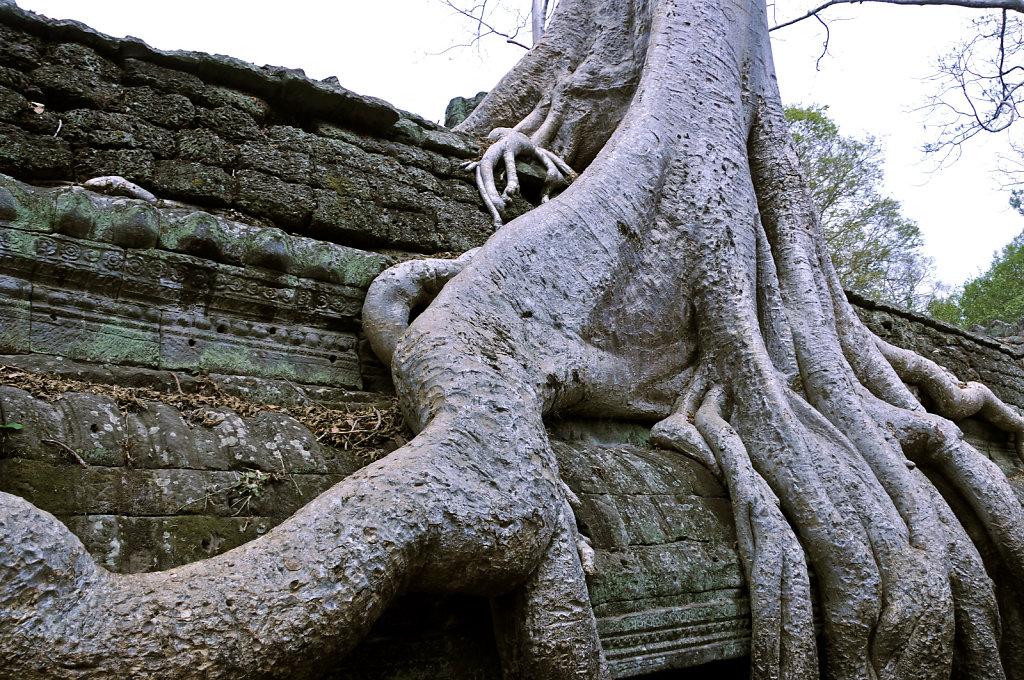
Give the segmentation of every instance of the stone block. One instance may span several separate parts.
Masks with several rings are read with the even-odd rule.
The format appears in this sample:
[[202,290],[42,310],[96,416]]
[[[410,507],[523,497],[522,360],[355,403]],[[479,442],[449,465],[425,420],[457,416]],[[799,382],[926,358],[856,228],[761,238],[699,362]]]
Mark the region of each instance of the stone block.
[[[216,266],[216,278],[213,285],[215,294],[205,309],[209,316],[226,316],[250,320],[257,323],[281,324],[291,322],[294,318],[297,290],[307,283],[287,274],[257,267],[238,267],[227,265]],[[258,336],[261,329],[253,329]]]
[[239,147],[206,129],[193,129],[180,132],[178,144],[179,159],[184,161],[197,162],[224,168],[233,167],[239,157]]
[[287,271],[295,276],[362,289],[366,289],[377,275],[393,264],[393,260],[386,256],[357,249],[304,237],[291,237],[291,250],[293,261]]
[[222,138],[235,143],[241,143],[251,140],[263,140],[264,136],[259,126],[250,115],[235,107],[226,105],[211,109],[199,108],[196,114],[196,123],[200,126],[210,130]]
[[206,212],[187,210],[170,210],[163,213],[164,221],[159,242],[159,247],[166,250],[187,254],[221,263],[232,265],[242,264],[243,258],[247,249],[246,238],[253,229],[232,221],[219,219]]
[[0,84],[0,120],[15,123],[20,114],[29,107],[28,100],[21,94]]
[[94,237],[98,214],[94,209],[89,192],[80,187],[66,187],[58,190],[55,194],[54,230],[60,234],[78,239],[89,239]]
[[116,466],[123,465],[125,461],[125,451],[126,433],[124,417],[116,403],[110,397],[103,395],[71,392],[64,394],[52,403],[58,414],[63,417],[65,424],[65,439],[62,443],[79,454],[85,462],[92,466]]
[[140,117],[161,127],[176,130],[189,126],[195,118],[195,108],[188,98],[179,94],[161,94],[148,87],[124,88],[122,103],[122,111],[127,114]]
[[44,93],[46,104],[51,107],[66,110],[81,107],[102,110],[119,107],[122,94],[120,87],[110,82],[98,73],[61,64],[41,66],[28,74],[32,83]]
[[155,161],[153,154],[147,150],[137,149],[80,149],[74,155],[74,176],[85,179],[113,175],[122,177],[131,182],[145,186],[152,186]]
[[300,152],[280,149],[271,144],[260,144],[248,143],[239,147],[238,168],[243,169],[250,169],[274,176],[289,183],[304,183],[309,181],[313,171],[313,165],[308,154]]
[[65,42],[56,46],[49,55],[50,60],[54,63],[71,67],[85,72],[92,73],[108,81],[117,81],[121,72],[116,64],[93,49],[80,43],[70,42]]
[[46,49],[41,39],[35,36],[27,34],[12,27],[0,26],[0,64],[23,72],[32,70],[42,64],[42,55]]
[[138,469],[175,469],[224,470],[229,468],[231,457],[217,446],[213,436],[205,427],[194,428],[185,422],[179,410],[168,405],[156,402],[148,402],[145,410],[134,413],[128,413],[125,417],[126,439],[128,443],[126,447],[131,466]]
[[135,116],[116,112],[98,111],[84,108],[68,111],[63,115],[64,125],[60,136],[74,145],[103,148],[121,148],[140,149],[150,152],[157,158],[172,158],[177,152],[177,143],[173,134],[161,128],[147,123]]
[[23,424],[24,428],[4,434],[3,449],[6,456],[22,461],[31,461],[56,467],[79,467],[83,461],[91,466],[123,465],[126,436],[124,419],[117,406],[108,396],[88,393],[67,393],[50,402],[39,399],[22,390],[7,386],[0,386],[0,401],[7,421]]
[[205,259],[152,249],[144,250],[127,250],[123,272],[123,285],[117,295],[120,300],[154,309],[166,309],[189,310],[205,308],[214,294],[214,283],[216,276],[216,265]]
[[173,370],[198,370],[217,373],[284,379],[299,383],[330,386],[348,389],[361,389],[356,335],[307,327],[245,320],[220,314],[187,314],[166,312],[161,327],[159,355],[162,368]]
[[[108,245],[121,247],[148,248],[156,245],[160,231],[160,216],[156,208],[143,200],[106,196],[78,187],[60,188],[53,193],[53,229],[60,234],[77,239],[75,245],[86,253],[86,261],[96,261],[92,249],[103,249]],[[116,263],[112,260],[107,263],[115,271],[124,257],[119,257]]]
[[206,84],[199,77],[181,70],[168,68],[140,59],[125,59],[122,65],[121,80],[125,85],[148,86],[159,92],[170,92],[183,95],[191,100],[195,101],[199,94],[206,88]]
[[0,260],[6,273],[31,282],[39,289],[36,293],[67,290],[77,293],[88,292],[113,298],[117,295],[124,257],[123,249],[94,242],[80,240],[56,234],[45,234],[8,229],[0,231]]
[[307,225],[315,207],[315,201],[312,189],[304,184],[295,184],[286,182],[276,177],[252,170],[243,170],[235,173],[236,193],[233,204],[238,209],[253,215],[258,215],[282,228],[299,229]]
[[313,326],[337,330],[356,331],[361,327],[360,316],[365,293],[364,289],[313,281],[303,280],[301,286],[296,290],[295,299],[294,318],[296,322]]
[[39,136],[30,134],[18,127],[0,122],[0,172],[17,176],[25,179],[48,180],[69,178],[71,174],[73,156],[69,144],[65,139],[48,136]]
[[368,186],[363,182],[349,181],[335,176],[334,181],[337,186],[331,190],[315,190],[316,208],[312,215],[309,230],[313,237],[330,242],[361,246],[377,246],[387,243],[390,232],[389,224],[383,212],[377,208]]
[[325,140],[315,134],[294,126],[280,125],[272,125],[267,128],[266,133],[267,142],[273,147],[282,151],[295,152],[305,155],[317,154],[326,150],[329,145],[329,140]]
[[102,206],[95,235],[96,239],[110,245],[133,249],[152,248],[157,245],[161,229],[160,214],[153,205],[142,200],[104,197],[100,199]]
[[26,76],[24,71],[0,65],[0,86],[8,88],[32,101],[37,101],[42,95],[41,91],[31,84],[30,80]]
[[176,160],[157,161],[153,179],[153,186],[156,192],[168,197],[213,206],[226,206],[231,203],[235,190],[235,183],[233,178],[221,168],[200,163]]
[[30,347],[32,351],[53,354],[83,361],[106,362],[157,368],[160,358],[160,330],[157,324],[158,312],[146,307],[114,301],[108,297],[67,290],[58,290],[34,287],[31,305]]
[[[13,232],[7,232],[6,227],[15,227],[21,230],[44,232],[52,231],[54,203],[49,193],[35,191],[30,187],[8,176],[0,174],[0,233],[6,233],[8,239],[14,238]],[[9,241],[0,241],[0,251],[11,248]]]
[[[749,650],[750,616],[739,558],[733,546],[734,532],[730,503],[708,470],[693,461],[671,452],[607,442],[611,432],[595,432],[607,441],[603,446],[581,440],[552,442],[564,479],[583,502],[576,520],[595,548],[596,573],[586,579],[604,649],[615,678],[663,669],[687,667],[718,659],[742,656]],[[582,422],[573,428],[579,437],[587,430]]]
[[248,467],[253,467],[263,470],[299,471],[305,474],[335,472],[328,469],[328,464],[321,452],[322,448],[308,429],[292,417],[272,412],[263,412],[248,420],[248,435],[253,446],[246,450],[247,460],[236,458],[236,463]]
[[420,118],[408,115],[395,124],[391,132],[393,138],[408,144],[432,150],[451,156],[462,158],[471,158],[479,153],[477,141],[468,135],[436,126]]
[[[750,613],[748,600],[739,592],[730,597],[725,593],[716,593],[709,601],[696,597],[695,601],[640,614],[598,619],[598,630],[613,677],[629,677],[671,669],[689,668],[722,659],[739,658],[749,654],[750,640]],[[750,669],[744,668],[739,672],[746,673]]]
[[[20,353],[28,350],[29,343],[31,284],[19,278],[0,273],[0,353]],[[3,239],[3,232],[0,232],[0,244]],[[0,254],[0,265],[4,259]]]
[[208,82],[196,100],[197,104],[212,109],[229,106],[242,112],[259,125],[263,124],[272,107],[262,98],[254,94],[214,84]]
[[14,457],[52,463],[74,462],[67,452],[59,446],[47,442],[46,440],[61,442],[69,440],[68,429],[74,425],[65,421],[63,411],[58,410],[52,403],[34,397],[26,391],[0,384],[0,404],[7,422],[23,424],[23,429],[9,432],[0,439],[0,458]]

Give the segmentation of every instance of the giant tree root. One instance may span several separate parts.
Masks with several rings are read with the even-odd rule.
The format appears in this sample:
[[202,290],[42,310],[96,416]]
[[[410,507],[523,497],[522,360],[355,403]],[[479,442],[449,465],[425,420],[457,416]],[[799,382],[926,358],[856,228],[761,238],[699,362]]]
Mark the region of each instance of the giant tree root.
[[[563,194],[496,232],[466,265],[408,265],[383,283],[364,314],[390,367],[414,441],[337,485],[262,539],[213,559],[160,574],[120,577],[100,572],[52,519],[6,495],[3,504],[0,668],[14,677],[180,677],[315,676],[332,656],[351,648],[396,593],[409,588],[500,596],[497,629],[508,675],[543,679],[607,676],[587,596],[575,529],[543,425],[543,415],[558,412],[648,420],[658,440],[710,464],[729,484],[754,611],[753,678],[814,678],[818,654],[828,679],[996,678],[1021,665],[1021,646],[1002,635],[1000,612],[1020,614],[1019,588],[993,588],[991,576],[1000,569],[1024,579],[1024,523],[1020,503],[999,471],[968,446],[950,420],[971,410],[1019,436],[1024,420],[990,393],[963,385],[874,340],[845,302],[787,131],[772,67],[765,4],[756,0],[563,0],[544,38],[463,125],[472,132],[512,126],[585,172]],[[820,649],[814,646],[807,572],[801,550],[817,576],[823,627]],[[929,415],[900,378],[918,382],[942,413]],[[935,486],[963,499],[960,521]],[[442,284],[436,298],[413,320],[415,310]]]
[[[509,637],[498,640],[528,677],[597,677],[606,674],[574,541],[575,528],[538,421],[527,430],[486,419],[487,446],[455,418],[441,416],[406,447],[348,477],[260,539],[216,557],[163,572],[131,575],[110,574],[96,565],[73,535],[56,519],[14,496],[0,493],[0,636],[4,663],[0,676],[10,678],[69,678],[316,677],[357,642],[397,594],[410,589],[497,595],[509,592],[509,584],[525,583],[509,612]],[[521,458],[500,454],[528,439],[541,447]],[[545,651],[549,627],[559,628],[568,641]],[[476,448],[482,455],[470,466],[459,452]]]

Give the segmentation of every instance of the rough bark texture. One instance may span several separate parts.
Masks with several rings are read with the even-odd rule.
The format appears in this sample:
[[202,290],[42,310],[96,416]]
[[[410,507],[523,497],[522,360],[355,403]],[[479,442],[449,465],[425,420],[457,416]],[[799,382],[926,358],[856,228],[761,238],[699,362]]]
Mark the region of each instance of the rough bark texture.
[[[980,414],[1021,437],[1022,419],[982,388],[960,384],[933,364],[875,339],[852,313],[832,268],[789,140],[771,64],[764,4],[756,0],[563,1],[545,36],[464,124],[472,132],[513,125],[585,172],[563,195],[503,227],[456,273],[437,269],[385,277],[367,299],[409,423],[418,434],[411,443],[345,479],[262,538],[212,559],[160,573],[119,577],[98,569],[61,524],[18,498],[0,494],[0,628],[6,670],[14,677],[178,677],[310,677],[326,659],[350,648],[399,591],[422,590],[493,595],[504,668],[512,678],[606,677],[607,673],[583,576],[587,552],[541,418],[555,412],[658,420],[658,440],[708,463],[729,485],[754,612],[753,677],[808,678],[821,666],[831,678],[1001,678],[1020,665],[1017,584],[1024,575],[1024,512],[1001,472],[967,445],[953,423],[926,411],[903,381],[915,383],[937,410]],[[821,649],[815,645],[807,561],[818,578],[823,629]],[[430,305],[407,326],[420,292],[450,278]],[[1001,569],[1013,577],[997,590],[990,577]]]

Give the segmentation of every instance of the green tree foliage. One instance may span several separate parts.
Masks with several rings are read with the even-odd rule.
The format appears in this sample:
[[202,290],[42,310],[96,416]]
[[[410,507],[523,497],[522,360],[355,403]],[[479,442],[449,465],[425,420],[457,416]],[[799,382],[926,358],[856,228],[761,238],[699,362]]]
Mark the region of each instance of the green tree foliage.
[[836,125],[826,114],[827,107],[813,106],[804,108],[795,106],[786,108],[786,115],[802,166],[810,186],[836,270],[846,288],[870,297],[888,301],[912,309],[920,309],[928,303],[928,285],[932,270],[931,260],[922,254],[923,241],[918,225],[901,214],[899,202],[882,194],[882,149],[873,137],[859,140],[841,135]]
[[929,305],[928,311],[934,317],[967,327],[977,324],[987,326],[998,320],[1014,323],[1024,316],[1024,231],[999,252],[995,253],[990,268],[979,276],[967,282],[961,290],[942,300],[938,300]]

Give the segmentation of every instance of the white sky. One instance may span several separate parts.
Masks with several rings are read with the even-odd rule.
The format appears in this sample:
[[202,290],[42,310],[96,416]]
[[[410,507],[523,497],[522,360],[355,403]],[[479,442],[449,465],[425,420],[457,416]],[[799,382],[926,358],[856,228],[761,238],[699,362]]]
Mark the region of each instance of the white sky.
[[[876,135],[886,148],[886,186],[891,196],[902,202],[905,214],[919,223],[941,280],[955,285],[987,268],[995,251],[1024,229],[1024,218],[1008,207],[1008,191],[999,189],[999,179],[991,173],[1004,141],[993,138],[971,143],[958,163],[933,174],[919,149],[934,137],[924,126],[923,114],[914,111],[933,90],[925,78],[934,72],[931,64],[963,32],[972,12],[948,7],[896,7],[868,4],[830,9],[831,40],[829,54],[814,70],[824,33],[813,19],[776,33],[775,56],[784,102],[826,105],[844,135]],[[184,49],[226,54],[256,63],[301,68],[314,79],[337,75],[343,86],[362,94],[377,96],[434,121],[441,121],[449,98],[489,89],[524,52],[493,38],[482,50],[457,49],[441,54],[448,46],[464,40],[469,28],[436,0],[289,0],[178,0],[174,2],[141,2],[137,0],[16,0],[19,6],[51,17],[76,19],[113,36],[134,35],[161,49]],[[529,6],[527,0],[510,0],[512,5]]]

